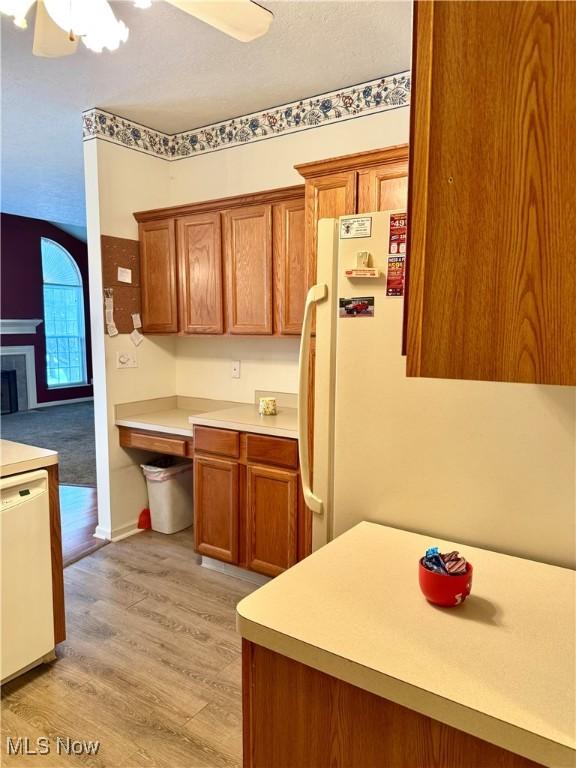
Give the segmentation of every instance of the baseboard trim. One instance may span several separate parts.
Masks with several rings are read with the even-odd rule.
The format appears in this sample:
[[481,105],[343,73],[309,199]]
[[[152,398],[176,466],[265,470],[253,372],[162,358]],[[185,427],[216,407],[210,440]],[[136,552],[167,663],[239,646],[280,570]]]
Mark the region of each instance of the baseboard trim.
[[[129,526],[124,526],[117,530],[113,532],[111,540],[113,542],[117,542],[136,534],[142,533],[144,529],[138,528],[136,524],[132,524]],[[128,530],[123,530],[125,528]]]
[[140,533],[144,530],[137,527],[137,522],[135,521],[116,528],[113,531],[109,528],[99,525],[96,528],[93,535],[96,538],[116,542],[135,534]]
[[78,398],[45,402],[37,402],[35,406],[30,410],[34,410],[38,408],[48,407],[62,405],[67,404],[71,404],[92,401],[95,399],[92,397],[84,397],[82,398]]
[[270,577],[265,576],[239,567],[231,564],[225,563],[209,557],[202,556],[200,562],[203,567],[258,585],[262,586],[270,581]]
[[95,530],[93,536],[96,538],[110,541],[112,538],[111,530],[102,526],[98,525]]

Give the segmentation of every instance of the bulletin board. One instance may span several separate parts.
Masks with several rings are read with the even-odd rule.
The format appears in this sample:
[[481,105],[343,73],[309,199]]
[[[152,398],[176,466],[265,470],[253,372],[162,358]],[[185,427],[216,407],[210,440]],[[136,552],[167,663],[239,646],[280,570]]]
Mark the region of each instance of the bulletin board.
[[[132,314],[139,314],[141,309],[139,243],[135,240],[106,236],[101,236],[101,245],[103,281],[103,290],[112,289],[114,305],[114,321],[119,334],[128,334],[132,332],[133,328]],[[131,283],[122,282],[118,279],[118,268],[131,270]]]

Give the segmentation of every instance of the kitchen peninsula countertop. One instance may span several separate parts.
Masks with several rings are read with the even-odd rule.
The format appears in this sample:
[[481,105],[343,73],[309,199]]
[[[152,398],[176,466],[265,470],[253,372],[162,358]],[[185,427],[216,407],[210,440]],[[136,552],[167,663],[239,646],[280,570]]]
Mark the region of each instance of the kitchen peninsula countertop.
[[44,468],[58,463],[58,453],[55,451],[2,439],[0,442],[0,476],[3,477]]
[[257,404],[175,396],[117,405],[115,425],[158,432],[162,432],[192,437],[194,425],[236,430],[298,439],[297,409],[279,404],[277,416],[259,416]]
[[[353,528],[244,599],[237,606],[238,629],[245,639],[358,687],[547,766],[573,766],[576,755],[575,710],[575,607],[576,583],[574,571],[365,522]],[[427,603],[418,587],[418,560],[430,545],[438,545],[443,552],[458,549],[474,566],[471,597],[457,608],[438,608]]]

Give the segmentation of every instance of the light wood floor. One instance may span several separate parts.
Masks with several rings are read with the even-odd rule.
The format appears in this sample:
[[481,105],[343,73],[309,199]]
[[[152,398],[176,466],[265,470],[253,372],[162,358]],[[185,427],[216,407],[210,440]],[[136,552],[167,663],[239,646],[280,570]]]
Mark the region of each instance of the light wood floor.
[[104,545],[105,541],[94,538],[93,534],[98,522],[97,494],[95,487],[60,484],[59,489],[62,535],[63,561],[65,567]]
[[[169,536],[148,531],[108,545],[65,569],[68,640],[57,648],[58,660],[5,685],[1,705],[1,764],[7,766],[87,766],[115,768],[197,768],[241,765],[241,642],[235,630],[235,604],[254,588],[251,584],[207,570],[196,563],[192,547],[192,534],[190,530]],[[101,740],[100,752],[95,756],[6,756],[6,737],[28,736],[32,744],[40,736]]]

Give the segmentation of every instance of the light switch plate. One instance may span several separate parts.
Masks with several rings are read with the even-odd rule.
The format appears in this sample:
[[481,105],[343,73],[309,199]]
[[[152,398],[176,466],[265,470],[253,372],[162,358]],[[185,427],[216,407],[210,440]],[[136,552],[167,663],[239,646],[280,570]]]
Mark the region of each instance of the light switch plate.
[[240,360],[237,360],[232,362],[232,378],[240,378]]
[[128,350],[130,351],[116,352],[116,366],[118,369],[133,368],[138,368],[137,356],[136,351]]

